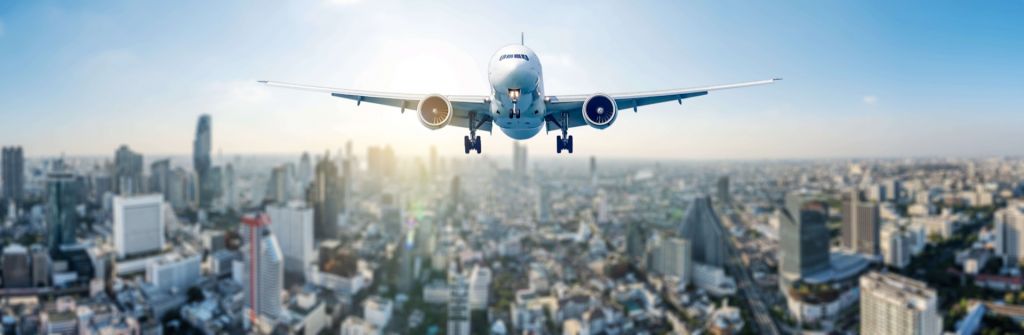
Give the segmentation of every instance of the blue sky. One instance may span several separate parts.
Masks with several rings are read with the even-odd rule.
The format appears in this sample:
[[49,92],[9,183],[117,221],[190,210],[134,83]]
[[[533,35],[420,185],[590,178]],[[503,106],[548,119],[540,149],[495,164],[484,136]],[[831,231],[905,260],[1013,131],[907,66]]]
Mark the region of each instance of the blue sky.
[[[278,153],[335,149],[351,138],[361,152],[364,145],[390,143],[402,154],[424,155],[432,144],[444,155],[461,155],[463,129],[428,130],[419,125],[414,114],[307,93],[261,87],[254,80],[268,79],[361,89],[407,92],[486,93],[486,61],[501,45],[518,42],[520,31],[542,59],[548,94],[651,90],[783,77],[776,85],[714,93],[705,97],[626,112],[607,130],[573,129],[577,153],[607,157],[677,158],[681,159],[1024,155],[1024,1],[813,1],[541,2],[336,0],[279,3],[272,1],[8,1],[0,5],[0,145],[23,145],[29,155],[110,154],[122,143],[152,155],[188,153],[199,113],[213,116],[214,147],[226,153]],[[554,134],[542,134],[527,141],[532,155],[554,156]],[[508,155],[512,141],[497,132],[484,138],[485,154]]]

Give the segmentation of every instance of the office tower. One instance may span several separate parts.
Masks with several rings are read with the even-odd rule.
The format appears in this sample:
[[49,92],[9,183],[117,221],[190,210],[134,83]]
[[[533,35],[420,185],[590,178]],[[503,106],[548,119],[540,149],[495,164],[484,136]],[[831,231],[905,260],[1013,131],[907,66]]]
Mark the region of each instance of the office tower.
[[851,190],[842,195],[841,245],[845,248],[852,251],[869,255],[877,255],[879,251],[879,241],[880,211],[877,203],[865,201],[862,192],[855,190]]
[[2,166],[0,166],[2,170],[2,181],[3,189],[2,198],[7,201],[11,201],[18,203],[24,198],[24,154],[21,147],[2,147]]
[[133,151],[126,145],[122,145],[115,151],[115,171],[114,175],[115,189],[119,195],[130,195],[143,192],[143,156]]
[[730,202],[731,200],[729,181],[729,176],[720,176],[717,182],[717,191],[718,201],[724,204]]
[[209,115],[204,114],[199,117],[195,138],[193,144],[193,157],[194,171],[198,177],[199,185],[198,199],[199,207],[207,210],[212,203],[213,197],[213,185],[210,184],[210,172],[212,165],[211,157],[212,139],[211,119]]
[[626,238],[626,253],[630,260],[631,261],[638,266],[643,267],[646,258],[648,234],[642,223],[638,222],[633,223],[629,223],[627,227]]
[[113,224],[114,244],[119,258],[124,258],[134,255],[145,254],[159,251],[163,248],[164,242],[165,213],[163,204],[164,200],[162,195],[158,194],[137,196],[116,196],[113,200]]
[[73,174],[61,172],[56,172],[48,174],[47,183],[47,195],[46,214],[48,230],[48,238],[47,243],[53,253],[57,253],[61,245],[75,243],[75,234],[77,226],[77,213],[75,209],[78,203],[79,186]]
[[248,226],[251,235],[255,229],[255,241],[250,241],[256,245],[246,246],[251,251],[245,253],[246,267],[246,272],[249,277],[244,284],[246,292],[246,305],[253,313],[270,320],[277,320],[281,315],[283,307],[281,293],[283,289],[284,261],[283,255],[277,239],[269,230],[262,226]]
[[378,177],[393,177],[396,169],[396,160],[394,152],[391,146],[389,145],[383,148],[373,146],[368,148],[367,154],[368,172],[372,175]]
[[384,329],[390,321],[393,315],[394,303],[389,299],[378,296],[371,296],[364,301],[363,308],[363,317],[366,321],[380,329]]
[[519,142],[517,141],[513,143],[513,162],[512,169],[515,175],[520,176],[527,176],[527,147]]
[[288,174],[285,166],[281,165],[273,168],[271,172],[271,176],[268,182],[267,190],[264,199],[280,203],[287,202],[290,198],[289,194],[290,186]]
[[313,207],[315,220],[314,237],[318,240],[332,239],[337,238],[337,227],[338,217],[343,209],[343,186],[338,174],[337,167],[326,154],[316,165],[314,181],[308,190],[307,198],[309,204]]
[[718,216],[711,204],[711,199],[708,195],[694,199],[684,217],[679,236],[692,242],[691,249],[693,254],[692,261],[718,267],[724,266],[726,257],[725,244],[725,233]]
[[208,188],[209,197],[211,204],[216,201],[220,197],[222,193],[223,177],[223,169],[219,166],[213,166],[210,170],[207,182],[208,184]]
[[596,158],[595,156],[591,156],[589,160],[589,164],[590,180],[591,186],[596,186],[597,184],[597,167]]
[[149,188],[148,193],[158,193],[163,195],[165,199],[170,199],[169,190],[172,170],[171,169],[169,159],[163,159],[155,162],[151,163],[150,168]]
[[550,194],[551,190],[547,187],[542,185],[538,187],[538,192],[537,196],[536,205],[537,221],[542,223],[550,221],[550,210],[551,206],[550,201]]
[[448,280],[449,292],[448,308],[447,335],[470,335],[470,329],[469,283],[466,275],[458,262],[453,261],[449,266]]
[[461,181],[459,176],[453,176],[450,187],[450,192],[449,199],[450,203],[449,208],[448,215],[453,215],[461,203]]
[[172,170],[168,187],[168,196],[167,200],[171,203],[172,207],[177,210],[181,210],[189,207],[193,204],[190,195],[193,188],[192,179],[188,171],[187,171],[179,167]]
[[1006,207],[997,211],[994,216],[993,220],[995,224],[994,228],[996,241],[995,250],[996,254],[1003,257],[1004,265],[1010,266],[1024,264],[1021,260],[1024,259],[1024,201],[1009,201]]
[[381,196],[381,225],[383,233],[389,238],[394,239],[400,238],[402,233],[402,222],[403,214],[397,199],[391,194],[385,194]]
[[200,255],[183,256],[173,253],[158,258],[146,264],[146,280],[152,284],[157,288],[168,291],[173,289],[178,291],[183,292],[195,284],[198,280],[202,278],[200,273],[201,263],[201,259]]
[[492,274],[490,269],[479,265],[475,265],[471,272],[469,280],[469,293],[468,302],[471,309],[476,310],[486,310],[489,305],[489,298],[490,286],[492,279]]
[[51,270],[52,264],[49,251],[41,245],[32,245],[30,249],[32,268],[32,287],[45,287],[50,285]]
[[18,244],[9,244],[3,250],[2,256],[3,284],[3,288],[26,288],[32,286],[32,274],[30,270],[30,257],[27,248]]
[[824,202],[811,200],[809,201],[796,194],[791,194],[786,197],[786,205],[780,215],[780,228],[781,274],[784,280],[791,282],[820,271],[828,269],[830,261],[829,246],[829,232],[826,224],[828,216],[828,208]]
[[314,174],[311,158],[308,152],[303,152],[301,156],[297,171],[296,176],[300,184],[304,186],[311,182]]
[[306,267],[315,261],[314,223],[314,210],[301,201],[294,201],[286,204],[275,204],[267,207],[267,213],[270,217],[271,223],[268,227],[277,239],[284,257],[285,271],[296,274],[305,274]]
[[940,334],[942,330],[942,319],[938,311],[936,290],[930,288],[923,282],[915,280],[892,273],[883,273],[872,271],[860,277],[860,334],[899,335],[909,334],[916,335]]
[[679,278],[683,283],[688,283],[692,272],[690,241],[679,238],[671,237],[669,238],[656,238],[652,250],[650,267],[657,273],[667,276],[673,276]]
[[227,208],[233,210],[237,210],[239,206],[238,199],[238,193],[236,189],[236,178],[233,164],[227,163],[224,169],[224,194],[225,196],[224,201]]

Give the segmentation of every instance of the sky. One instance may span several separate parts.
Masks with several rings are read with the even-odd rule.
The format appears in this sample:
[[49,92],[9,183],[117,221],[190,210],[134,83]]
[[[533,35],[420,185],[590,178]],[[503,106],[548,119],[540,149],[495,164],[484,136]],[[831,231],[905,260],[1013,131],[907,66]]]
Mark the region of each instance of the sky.
[[[432,145],[443,155],[462,155],[463,128],[425,129],[412,114],[312,93],[259,86],[255,81],[266,79],[354,89],[415,93],[487,94],[486,61],[500,46],[519,42],[520,31],[542,61],[547,94],[613,93],[698,86],[782,77],[783,81],[772,85],[716,92],[693,99],[625,111],[608,129],[572,128],[576,156],[672,159],[743,159],[1024,155],[1024,1],[563,1],[394,1],[390,0],[246,1],[42,1],[0,2],[0,145],[23,145],[28,156],[112,154],[121,143],[148,155],[189,154],[199,114],[212,115],[214,150],[230,154],[314,152],[337,149],[350,139],[361,153],[369,145],[391,144],[400,155],[425,155]],[[498,131],[482,135],[485,155],[510,155],[513,141]],[[524,141],[533,157],[555,156],[555,131]]]

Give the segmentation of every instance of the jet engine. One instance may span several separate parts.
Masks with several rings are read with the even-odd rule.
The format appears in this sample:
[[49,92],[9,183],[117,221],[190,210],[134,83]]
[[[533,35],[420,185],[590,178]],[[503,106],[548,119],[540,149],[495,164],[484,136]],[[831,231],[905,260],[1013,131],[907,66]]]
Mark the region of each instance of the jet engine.
[[592,128],[603,129],[608,127],[615,121],[617,114],[617,107],[615,101],[607,95],[597,94],[586,99],[583,104],[582,111],[584,119]]
[[453,114],[452,106],[450,101],[444,97],[439,95],[430,95],[420,101],[417,108],[420,122],[427,128],[434,130],[439,129],[447,125],[451,122]]

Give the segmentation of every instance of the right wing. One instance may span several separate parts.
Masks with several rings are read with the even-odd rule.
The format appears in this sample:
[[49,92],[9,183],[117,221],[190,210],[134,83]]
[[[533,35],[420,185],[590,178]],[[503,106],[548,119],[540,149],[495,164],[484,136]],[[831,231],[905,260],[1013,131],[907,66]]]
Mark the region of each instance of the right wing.
[[[403,114],[406,108],[415,110],[422,99],[428,96],[427,94],[418,94],[396,93],[355,90],[271,81],[261,80],[257,82],[265,85],[301,90],[328,93],[332,96],[356,101],[358,106],[361,102],[365,102],[401,108]],[[469,113],[474,112],[478,115],[486,117],[489,113],[490,103],[487,96],[459,95],[446,95],[445,97],[451,102],[453,111],[452,120],[450,125],[467,128],[469,127]],[[493,123],[489,118],[477,120],[477,129],[490,132]]]

